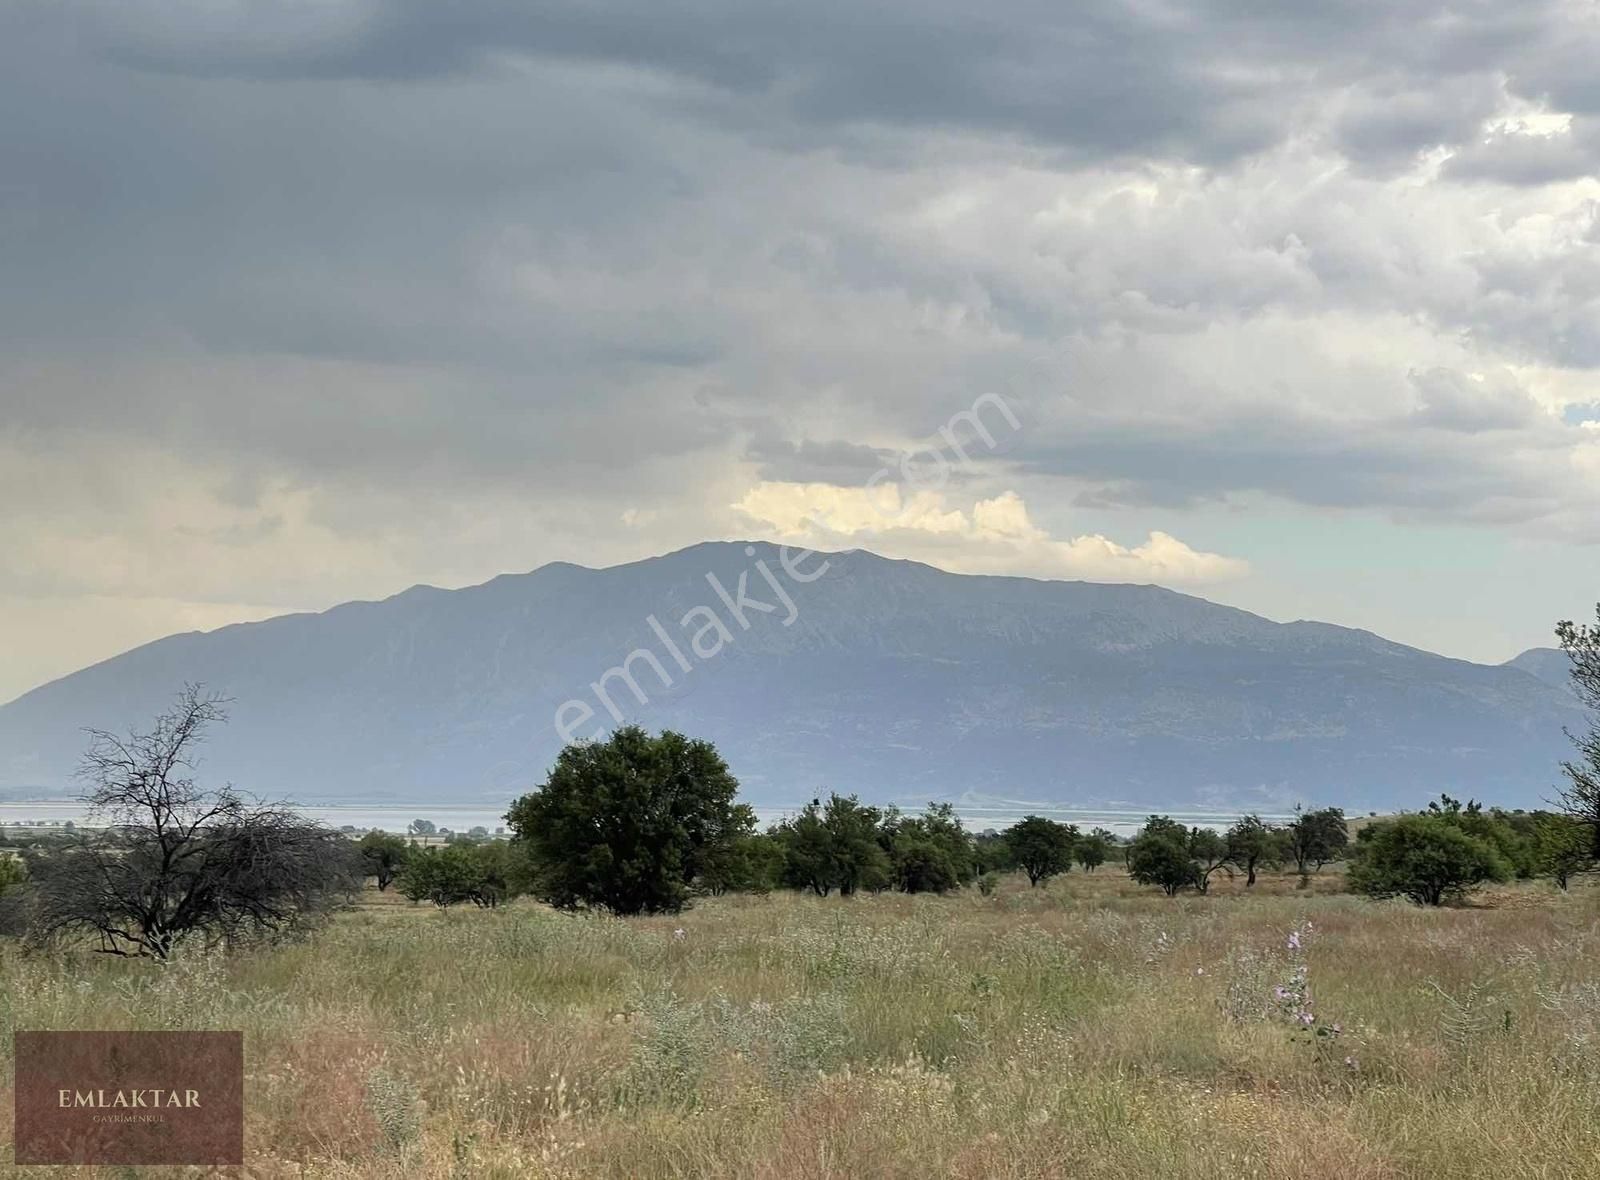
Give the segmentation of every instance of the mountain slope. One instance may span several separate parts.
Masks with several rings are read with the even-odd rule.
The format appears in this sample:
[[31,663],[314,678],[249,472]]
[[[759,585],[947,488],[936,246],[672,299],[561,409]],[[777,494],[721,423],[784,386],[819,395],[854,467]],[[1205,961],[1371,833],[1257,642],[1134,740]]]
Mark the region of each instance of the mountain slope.
[[[553,720],[565,700],[579,736],[610,720],[591,686],[599,682],[627,719],[713,738],[755,802],[783,805],[831,788],[905,802],[970,794],[1099,805],[1281,808],[1303,798],[1365,809],[1417,805],[1443,789],[1523,806],[1544,798],[1566,747],[1561,728],[1583,720],[1571,694],[1516,666],[1488,667],[1433,655],[1362,632],[1316,623],[1283,624],[1159,588],[959,575],[852,551],[816,557],[789,576],[776,546],[712,543],[604,571],[560,563],[453,592],[418,586],[390,599],[164,639],[39,688],[0,709],[0,788],[14,795],[67,789],[86,725],[118,729],[146,722],[185,680],[198,680],[233,697],[233,719],[207,746],[205,773],[263,794],[313,801],[501,800],[539,780],[561,744]],[[637,650],[650,650],[670,685],[639,655],[629,665],[647,699],[642,705],[611,670]],[[744,626],[707,575],[736,600],[740,576],[769,612],[746,606]],[[794,602],[792,611],[765,581],[761,566]]]
[[1519,669],[1566,692],[1577,695],[1571,678],[1572,664],[1565,652],[1554,648],[1533,648],[1524,652],[1507,662],[1506,666]]

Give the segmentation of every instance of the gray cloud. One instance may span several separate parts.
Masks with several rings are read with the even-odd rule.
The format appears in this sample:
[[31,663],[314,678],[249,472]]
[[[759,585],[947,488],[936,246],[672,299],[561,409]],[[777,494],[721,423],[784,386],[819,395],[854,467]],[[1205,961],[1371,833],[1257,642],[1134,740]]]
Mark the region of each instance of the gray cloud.
[[[986,391],[1004,395],[1026,427],[961,475],[951,494],[1079,503],[1105,512],[1190,509],[1247,496],[1599,540],[1600,458],[1568,406],[1591,403],[1600,347],[1593,30],[1576,3],[1210,3],[960,4],[504,3],[129,3],[25,3],[0,10],[0,422],[0,485],[18,514],[0,530],[0,586],[38,595],[138,585],[147,596],[317,606],[316,593],[375,593],[412,580],[463,580],[556,557],[624,558],[748,526],[732,507],[758,481],[856,486]],[[1565,114],[1570,130],[1522,127]]]

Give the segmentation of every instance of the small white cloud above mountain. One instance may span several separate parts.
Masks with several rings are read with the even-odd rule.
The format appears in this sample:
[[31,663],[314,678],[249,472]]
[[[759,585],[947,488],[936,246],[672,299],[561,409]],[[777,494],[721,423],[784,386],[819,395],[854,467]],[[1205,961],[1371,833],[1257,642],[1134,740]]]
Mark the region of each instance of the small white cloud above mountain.
[[1197,585],[1241,578],[1250,572],[1246,561],[1196,549],[1169,533],[1152,530],[1143,542],[1130,546],[1096,533],[1058,539],[1032,521],[1023,498],[1013,490],[961,507],[943,491],[925,490],[903,493],[898,485],[887,483],[864,487],[766,481],[753,485],[733,507],[777,540],[823,547],[869,541],[875,551],[929,562],[959,572],[1010,574],[1120,582],[1150,582]]

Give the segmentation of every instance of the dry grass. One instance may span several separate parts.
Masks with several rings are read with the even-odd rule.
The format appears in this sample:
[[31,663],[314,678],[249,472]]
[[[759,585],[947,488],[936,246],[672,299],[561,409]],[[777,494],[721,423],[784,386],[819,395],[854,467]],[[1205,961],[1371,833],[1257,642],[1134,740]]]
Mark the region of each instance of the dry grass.
[[[733,898],[704,902],[683,917],[624,921],[556,915],[526,902],[497,913],[416,908],[376,896],[309,943],[220,960],[193,956],[164,969],[92,957],[0,957],[0,1028],[244,1028],[247,1037],[248,1173],[334,1177],[1073,1177],[1250,1177],[1391,1180],[1402,1177],[1567,1178],[1600,1173],[1600,890],[1518,886],[1471,908],[1429,912],[1338,895],[1332,875],[1301,892],[1290,877],[1268,877],[1253,891],[1222,881],[1208,897],[1165,898],[1105,869],[1035,890],[1013,878],[992,898]],[[1286,933],[1307,919],[1314,925],[1304,956],[1318,1019],[1342,1025],[1335,1038],[1298,1037],[1271,1000],[1294,966]],[[9,1130],[10,1095],[0,1093],[0,1137]]]

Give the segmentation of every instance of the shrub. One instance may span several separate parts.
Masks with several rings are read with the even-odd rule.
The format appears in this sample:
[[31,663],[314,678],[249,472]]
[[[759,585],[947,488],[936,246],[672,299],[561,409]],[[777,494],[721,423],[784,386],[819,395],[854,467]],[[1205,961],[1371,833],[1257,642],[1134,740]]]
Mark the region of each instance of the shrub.
[[1469,834],[1439,815],[1420,814],[1404,816],[1364,828],[1347,879],[1352,891],[1375,897],[1405,896],[1418,904],[1438,905],[1448,898],[1458,897],[1484,882],[1509,880],[1514,870],[1492,843]]

